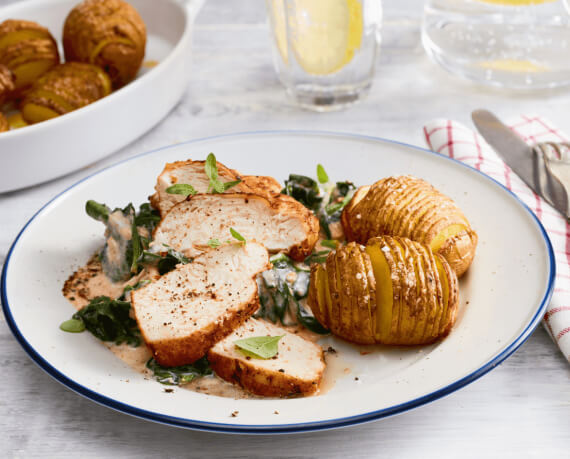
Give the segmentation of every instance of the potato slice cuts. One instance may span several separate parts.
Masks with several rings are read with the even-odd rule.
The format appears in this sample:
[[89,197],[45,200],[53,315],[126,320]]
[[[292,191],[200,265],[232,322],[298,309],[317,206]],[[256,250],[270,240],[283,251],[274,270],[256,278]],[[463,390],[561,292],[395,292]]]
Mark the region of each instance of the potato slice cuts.
[[143,337],[157,362],[165,366],[176,366],[191,363],[204,356],[210,347],[233,331],[255,312],[259,305],[258,291],[255,276],[269,267],[267,250],[258,243],[225,245],[216,250],[212,250],[197,258],[191,263],[180,266],[146,286],[132,292],[132,306]]
[[[155,187],[155,193],[149,198],[151,203],[163,216],[176,204],[184,200],[185,196],[167,193],[166,189],[175,184],[191,184],[198,193],[207,193],[210,183],[204,169],[205,161],[186,160],[172,163],[167,163],[158,178]],[[273,177],[261,176],[241,176],[239,172],[229,168],[217,161],[218,178],[223,182],[230,182],[240,180],[242,182],[226,191],[232,193],[240,192],[257,194],[268,197],[280,193],[282,187]]]
[[341,220],[348,239],[365,244],[369,238],[385,234],[395,236],[405,237],[429,246],[433,251],[442,255],[459,277],[467,270],[473,259],[477,243],[477,235],[462,212],[452,200],[438,191],[424,180],[410,176],[400,176],[383,179],[370,186],[359,189],[351,201],[343,211]]
[[[313,265],[311,271],[311,280],[308,303],[317,319],[334,334],[352,342],[403,345],[428,344],[448,334],[455,320],[458,303],[458,290],[457,277],[444,258],[432,252],[430,248],[406,238],[382,236],[370,239],[365,248],[354,242],[339,248],[327,257],[326,267]],[[331,305],[326,304],[325,290],[330,290]],[[323,280],[328,279],[328,286]]]
[[162,220],[155,231],[153,245],[159,249],[166,245],[192,258],[209,248],[207,243],[213,239],[222,242],[233,239],[229,229],[232,228],[239,233],[248,241],[256,241],[262,244],[271,252],[287,252],[294,260],[302,260],[311,253],[318,238],[319,223],[313,213],[296,200],[286,195],[278,195],[268,198],[253,194],[240,193],[200,194],[191,197],[173,207]]
[[[320,346],[282,328],[264,321],[251,318],[223,340],[214,345],[208,353],[208,359],[212,368],[217,375],[225,380],[239,385],[246,390],[256,395],[280,397],[312,394],[318,390],[325,366],[322,350]],[[278,353],[274,358],[266,359],[260,359],[245,355],[237,349],[234,342],[237,340],[260,336],[282,336],[278,343]]]

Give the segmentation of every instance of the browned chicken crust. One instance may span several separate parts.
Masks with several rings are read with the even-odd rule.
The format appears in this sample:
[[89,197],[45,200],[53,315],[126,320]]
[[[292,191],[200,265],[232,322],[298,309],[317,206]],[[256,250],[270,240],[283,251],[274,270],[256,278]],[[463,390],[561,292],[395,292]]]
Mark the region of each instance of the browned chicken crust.
[[[158,178],[155,187],[155,193],[149,197],[152,206],[163,216],[176,204],[184,200],[185,196],[167,193],[165,189],[176,184],[191,184],[198,193],[208,193],[210,182],[204,171],[205,160],[189,160],[167,163]],[[235,193],[239,192],[256,194],[267,197],[275,194],[279,194],[282,187],[273,177],[261,176],[243,176],[237,171],[229,168],[217,161],[218,178],[223,182],[231,182],[241,180],[241,182],[227,190],[226,193]]]
[[295,260],[302,260],[311,253],[319,237],[319,222],[313,213],[292,197],[285,195],[275,195],[270,198],[248,193],[228,193],[224,194],[197,194],[174,206],[163,218],[155,230],[153,244],[160,248],[165,244],[192,257],[206,249],[210,240],[225,241],[232,238],[230,228],[234,229],[248,241],[255,241],[261,243],[271,252],[285,252]]

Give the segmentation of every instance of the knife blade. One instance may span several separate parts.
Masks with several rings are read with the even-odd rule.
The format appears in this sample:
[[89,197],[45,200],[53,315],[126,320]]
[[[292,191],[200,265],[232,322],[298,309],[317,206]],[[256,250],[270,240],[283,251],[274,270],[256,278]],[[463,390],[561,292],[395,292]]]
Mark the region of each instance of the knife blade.
[[568,203],[568,194],[562,183],[550,176],[544,164],[544,159],[539,155],[515,133],[492,113],[486,110],[479,109],[472,112],[472,119],[479,132],[487,142],[502,158],[505,162],[527,185],[548,202],[567,218],[569,218]]

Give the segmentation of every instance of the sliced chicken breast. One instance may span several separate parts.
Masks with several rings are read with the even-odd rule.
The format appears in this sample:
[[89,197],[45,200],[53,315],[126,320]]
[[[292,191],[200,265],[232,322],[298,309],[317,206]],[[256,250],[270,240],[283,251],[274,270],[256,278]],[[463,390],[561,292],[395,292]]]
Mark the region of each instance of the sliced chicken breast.
[[271,252],[286,251],[294,260],[302,260],[311,253],[318,238],[319,222],[313,213],[296,200],[287,195],[278,195],[268,198],[253,194],[235,193],[205,194],[193,196],[173,207],[164,217],[155,230],[153,246],[159,249],[166,245],[192,258],[208,248],[208,241],[216,239],[222,242],[233,239],[230,232],[231,227],[249,241],[255,241],[262,244]]
[[136,319],[144,340],[151,350],[156,361],[163,366],[177,366],[191,363],[204,356],[209,348],[229,334],[251,316],[259,306],[257,286],[255,279],[257,274],[269,268],[268,252],[262,245],[254,243],[242,244],[237,243],[223,246],[218,249],[209,251],[194,259],[192,263],[181,265],[145,287],[132,292],[131,300]]
[[[306,395],[314,393],[318,390],[325,368],[325,364],[321,347],[299,336],[273,324],[264,321],[251,318],[227,337],[213,346],[208,353],[208,359],[212,368],[217,375],[225,380],[239,385],[246,390],[256,395],[281,397],[301,394]],[[262,359],[246,356],[236,348],[235,341],[246,338],[262,336],[282,336],[278,343],[278,353],[275,357],[268,359]]]
[[[191,184],[198,193],[207,193],[210,183],[205,171],[205,161],[186,160],[166,164],[155,185],[155,193],[149,197],[152,206],[163,216],[177,203],[182,201],[186,198],[181,195],[167,193],[166,189],[175,184]],[[223,182],[242,180],[240,184],[236,185],[227,191],[235,193],[240,192],[252,193],[267,196],[280,193],[281,186],[273,177],[257,176],[242,176],[238,171],[230,169],[221,163],[217,161],[218,178]]]

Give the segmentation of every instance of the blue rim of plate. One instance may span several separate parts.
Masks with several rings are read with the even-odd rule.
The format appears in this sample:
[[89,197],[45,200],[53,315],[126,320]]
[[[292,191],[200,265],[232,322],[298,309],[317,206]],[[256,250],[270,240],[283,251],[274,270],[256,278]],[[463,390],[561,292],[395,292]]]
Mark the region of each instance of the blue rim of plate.
[[[364,423],[399,414],[431,402],[450,394],[476,380],[500,364],[520,347],[529,337],[538,325],[552,296],[556,269],[554,252],[549,238],[543,226],[534,213],[511,191],[497,181],[478,170],[457,160],[423,148],[392,140],[372,136],[339,132],[304,130],[264,130],[241,132],[204,137],[152,150],[121,161],[85,177],[58,194],[38,210],[24,226],[14,241],[8,253],[2,272],[0,287],[3,312],[12,333],[28,355],[37,365],[56,380],[75,392],[97,403],[126,414],[163,424],[202,431],[239,434],[275,434],[298,433],[332,429]],[[169,416],[139,408],[102,395],[76,382],[59,371],[41,356],[28,342],[18,328],[11,313],[6,292],[7,274],[12,254],[20,238],[32,222],[52,203],[83,182],[123,163],[136,160],[141,157],[184,145],[231,137],[254,136],[260,135],[298,135],[340,137],[386,143],[402,146],[434,155],[457,164],[482,176],[502,189],[514,198],[517,203],[530,214],[542,235],[549,255],[549,273],[547,289],[534,316],[521,334],[496,356],[468,375],[442,388],[420,397],[397,405],[354,416],[307,423],[299,423],[280,425],[242,425],[226,423],[211,423],[184,418]]]

